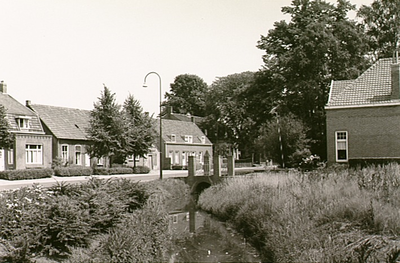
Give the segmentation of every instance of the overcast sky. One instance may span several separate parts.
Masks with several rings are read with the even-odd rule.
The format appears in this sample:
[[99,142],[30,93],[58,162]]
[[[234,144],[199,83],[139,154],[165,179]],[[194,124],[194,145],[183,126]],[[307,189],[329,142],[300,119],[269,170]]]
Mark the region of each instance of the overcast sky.
[[[210,84],[217,78],[245,71],[256,71],[261,68],[263,51],[256,49],[257,41],[271,29],[275,21],[285,19],[281,12],[281,7],[290,5],[291,0],[0,0],[0,77],[8,86],[8,93],[22,103],[29,99],[34,104],[41,104],[86,109],[92,109],[103,88],[103,83],[115,93],[118,103],[122,103],[131,92],[141,103],[145,111],[158,114],[159,100],[159,81],[156,75],[149,75],[148,80],[148,88],[142,88],[144,77],[148,72],[155,71],[162,77],[162,93],[166,93],[177,74],[196,74]],[[373,0],[350,0],[359,7],[362,4],[370,4]]]

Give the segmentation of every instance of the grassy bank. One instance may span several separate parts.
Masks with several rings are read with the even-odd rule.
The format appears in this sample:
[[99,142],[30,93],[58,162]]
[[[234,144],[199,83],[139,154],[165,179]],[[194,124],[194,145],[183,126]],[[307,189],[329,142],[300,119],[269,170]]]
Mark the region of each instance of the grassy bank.
[[188,192],[188,187],[180,180],[167,180],[144,183],[138,183],[123,179],[108,180],[92,179],[87,182],[74,185],[60,184],[48,189],[35,186],[0,193],[0,262],[155,262],[168,261],[172,243],[169,228],[168,211],[174,207]]
[[339,167],[307,173],[302,173],[293,171],[285,173],[268,173],[255,176],[228,178],[222,184],[206,189],[199,199],[199,206],[223,220],[229,221],[258,248],[264,261],[269,262],[395,262],[400,252],[400,242],[397,238],[400,234],[400,174],[400,167],[396,163],[382,167],[373,167],[355,170],[344,169]]

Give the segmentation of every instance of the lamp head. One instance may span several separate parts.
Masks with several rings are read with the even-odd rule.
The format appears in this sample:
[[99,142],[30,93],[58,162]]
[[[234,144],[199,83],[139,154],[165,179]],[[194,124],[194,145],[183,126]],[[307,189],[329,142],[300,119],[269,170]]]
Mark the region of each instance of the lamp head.
[[144,82],[142,87],[145,88],[147,88],[148,87],[146,83],[147,82]]

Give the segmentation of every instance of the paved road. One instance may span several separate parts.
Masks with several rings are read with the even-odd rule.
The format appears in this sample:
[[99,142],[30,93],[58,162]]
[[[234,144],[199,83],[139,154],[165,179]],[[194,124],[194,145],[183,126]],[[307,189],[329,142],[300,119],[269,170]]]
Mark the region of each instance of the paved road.
[[[81,176],[79,177],[60,177],[54,176],[50,178],[35,179],[27,180],[16,180],[12,181],[0,179],[0,191],[21,188],[21,187],[30,186],[34,184],[39,184],[45,187],[50,187],[58,182],[73,183],[78,183],[86,181],[90,178]],[[127,178],[131,180],[140,181],[147,181],[154,180],[159,178],[159,171],[152,171],[148,174],[137,174],[115,175],[110,176],[96,175],[92,176],[94,177],[103,179],[114,178]],[[188,175],[188,171],[166,170],[168,171],[163,171],[163,178],[178,177],[183,177]]]

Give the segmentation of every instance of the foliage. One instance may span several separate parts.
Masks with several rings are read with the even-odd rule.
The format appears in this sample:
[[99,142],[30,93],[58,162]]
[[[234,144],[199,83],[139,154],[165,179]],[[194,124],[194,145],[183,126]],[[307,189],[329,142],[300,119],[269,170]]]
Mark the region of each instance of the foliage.
[[52,176],[53,174],[53,170],[48,168],[39,168],[37,169],[30,169],[12,170],[0,171],[0,179],[12,180],[16,180],[33,179],[48,178]]
[[133,168],[133,174],[148,174],[150,172],[150,168],[146,166],[137,166]]
[[132,168],[126,167],[119,167],[107,168],[99,167],[93,169],[93,174],[96,175],[109,175],[128,174],[132,174],[133,172]]
[[237,147],[243,151],[249,151],[251,144],[249,139],[253,129],[253,120],[249,118],[247,112],[245,111],[247,107],[247,101],[244,94],[251,84],[254,77],[254,72],[241,72],[243,73],[229,75],[225,77],[221,77],[212,83],[207,94],[206,105],[206,117],[202,125],[202,128],[208,130],[208,136],[214,144],[225,143]]
[[394,51],[399,49],[400,33],[400,1],[384,0],[376,0],[372,2],[371,6],[367,6],[363,5],[359,10],[357,15],[363,19],[363,24],[365,27],[366,33],[369,38],[370,51],[372,54],[374,59],[385,57],[391,57]]
[[[282,117],[278,116],[263,125],[260,130],[257,142],[260,148],[260,151],[264,153],[268,159],[272,159],[282,165],[284,161],[286,166],[293,167],[297,167],[304,156],[304,150],[306,155],[310,154],[308,147],[309,141],[306,137],[307,129],[304,124],[293,115],[289,114]],[[282,144],[283,154],[281,150],[281,143]],[[283,155],[283,161],[282,158],[282,153]]]
[[54,168],[54,175],[57,176],[63,177],[76,176],[91,176],[93,173],[93,169],[89,167],[57,167],[59,168]]
[[[156,133],[154,128],[153,123],[152,117],[147,114],[148,113],[143,113],[143,109],[140,104],[133,96],[134,95],[129,95],[125,101],[123,107],[123,112],[126,124],[125,136],[126,140],[124,144],[126,148],[122,157],[124,161],[128,155],[133,155],[135,161],[136,156],[144,157],[144,155],[148,153],[150,148],[154,142]],[[136,165],[136,162],[133,163]]]
[[174,81],[170,86],[170,92],[167,92],[165,96],[166,100],[163,104],[166,106],[170,106],[179,113],[185,114],[189,113],[196,116],[205,116],[205,97],[208,89],[208,85],[204,81],[204,80],[196,75],[183,74],[175,77]]
[[0,105],[0,148],[12,149],[15,138],[15,137],[10,131],[10,125],[7,118],[6,108],[2,105]]
[[372,167],[361,169],[330,168],[307,173],[294,172],[288,173],[268,173],[257,176],[226,178],[223,184],[213,186],[205,190],[199,197],[199,204],[201,208],[233,224],[238,231],[245,234],[250,242],[254,244],[261,252],[263,261],[276,262],[394,262],[399,255],[400,242],[396,238],[400,233],[399,215],[400,199],[399,191],[400,167],[397,163],[386,166]]
[[110,90],[105,85],[98,102],[94,103],[94,108],[90,113],[89,125],[90,125],[86,131],[88,139],[92,143],[86,148],[90,156],[100,158],[105,156],[110,158],[110,166],[113,162],[112,159],[122,154],[124,149],[123,145],[125,128],[123,120],[120,113],[120,107],[115,100],[115,94],[112,94]]
[[272,30],[258,42],[258,47],[266,52],[263,58],[265,65],[265,70],[271,71],[270,76],[273,80],[272,85],[273,92],[269,94],[260,94],[261,97],[278,96],[272,99],[276,101],[280,100],[280,104],[301,119],[305,124],[311,128],[307,137],[312,139],[312,151],[321,156],[325,156],[325,116],[324,107],[327,101],[329,90],[329,84],[332,79],[351,79],[358,76],[368,65],[365,56],[368,48],[362,28],[348,18],[347,13],[355,8],[348,1],[339,0],[336,6],[324,1],[314,1],[310,0],[298,1],[294,0],[291,6],[281,8],[282,12],[291,18],[289,22],[283,21],[276,22]]

